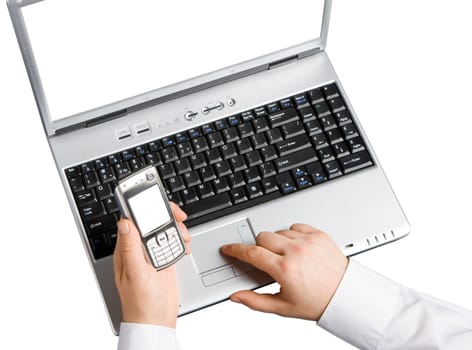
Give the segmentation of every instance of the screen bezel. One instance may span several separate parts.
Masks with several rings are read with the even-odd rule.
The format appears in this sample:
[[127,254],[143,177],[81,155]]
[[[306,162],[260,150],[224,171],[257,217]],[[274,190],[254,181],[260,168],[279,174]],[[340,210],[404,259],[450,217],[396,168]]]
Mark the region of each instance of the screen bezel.
[[261,71],[266,70],[271,64],[294,57],[302,58],[313,54],[325,48],[327,40],[330,13],[332,0],[324,0],[324,6],[321,33],[319,37],[310,41],[271,53],[215,71],[173,84],[132,97],[57,120],[53,120],[51,115],[26,27],[22,11],[23,7],[45,0],[7,0],[8,8],[29,78],[32,87],[36,102],[47,136],[51,136],[57,133],[87,126],[87,123],[96,119],[110,119],[124,115],[129,111],[142,108],[152,104],[157,104],[201,90],[205,88],[219,84]]

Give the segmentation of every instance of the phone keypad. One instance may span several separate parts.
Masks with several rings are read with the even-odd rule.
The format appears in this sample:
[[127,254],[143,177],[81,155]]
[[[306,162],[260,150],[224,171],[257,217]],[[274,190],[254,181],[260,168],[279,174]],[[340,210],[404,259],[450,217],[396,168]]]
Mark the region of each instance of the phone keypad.
[[151,239],[147,241],[147,247],[152,259],[153,263],[155,267],[160,267],[169,263],[170,263],[177,258],[184,252],[184,248],[178,236],[178,234],[175,228],[171,228],[163,232],[161,232]]

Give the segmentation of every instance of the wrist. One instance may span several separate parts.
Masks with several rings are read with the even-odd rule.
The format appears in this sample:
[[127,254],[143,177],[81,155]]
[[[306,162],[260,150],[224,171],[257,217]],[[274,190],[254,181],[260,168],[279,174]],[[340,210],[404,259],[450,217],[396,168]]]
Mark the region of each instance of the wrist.
[[132,323],[147,324],[161,326],[176,329],[177,314],[168,311],[162,310],[151,312],[148,310],[137,311],[135,307],[129,309],[123,306],[122,321],[128,323]]

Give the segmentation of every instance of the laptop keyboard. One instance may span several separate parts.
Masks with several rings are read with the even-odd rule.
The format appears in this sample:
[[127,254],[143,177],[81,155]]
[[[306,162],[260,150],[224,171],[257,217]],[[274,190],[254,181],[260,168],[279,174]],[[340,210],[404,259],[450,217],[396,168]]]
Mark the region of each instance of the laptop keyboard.
[[113,195],[117,181],[148,165],[153,165],[157,167],[170,199],[180,206],[189,215],[185,225],[191,227],[228,214],[315,186],[373,165],[372,160],[354,122],[335,83],[328,85],[203,125],[82,164],[66,169],[66,175],[75,198],[95,259],[113,254],[116,238],[116,225],[120,212]]

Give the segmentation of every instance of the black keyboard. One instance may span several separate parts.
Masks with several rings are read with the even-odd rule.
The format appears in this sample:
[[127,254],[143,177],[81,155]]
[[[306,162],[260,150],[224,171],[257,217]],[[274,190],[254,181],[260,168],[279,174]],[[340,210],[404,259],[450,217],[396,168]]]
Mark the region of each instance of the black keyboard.
[[169,198],[181,207],[189,215],[185,225],[191,227],[228,214],[315,186],[374,164],[347,107],[335,84],[325,86],[209,123],[79,165],[67,169],[66,173],[96,260],[112,254],[116,240],[116,223],[119,218],[119,210],[113,195],[117,181],[148,165],[156,166],[165,185]]

